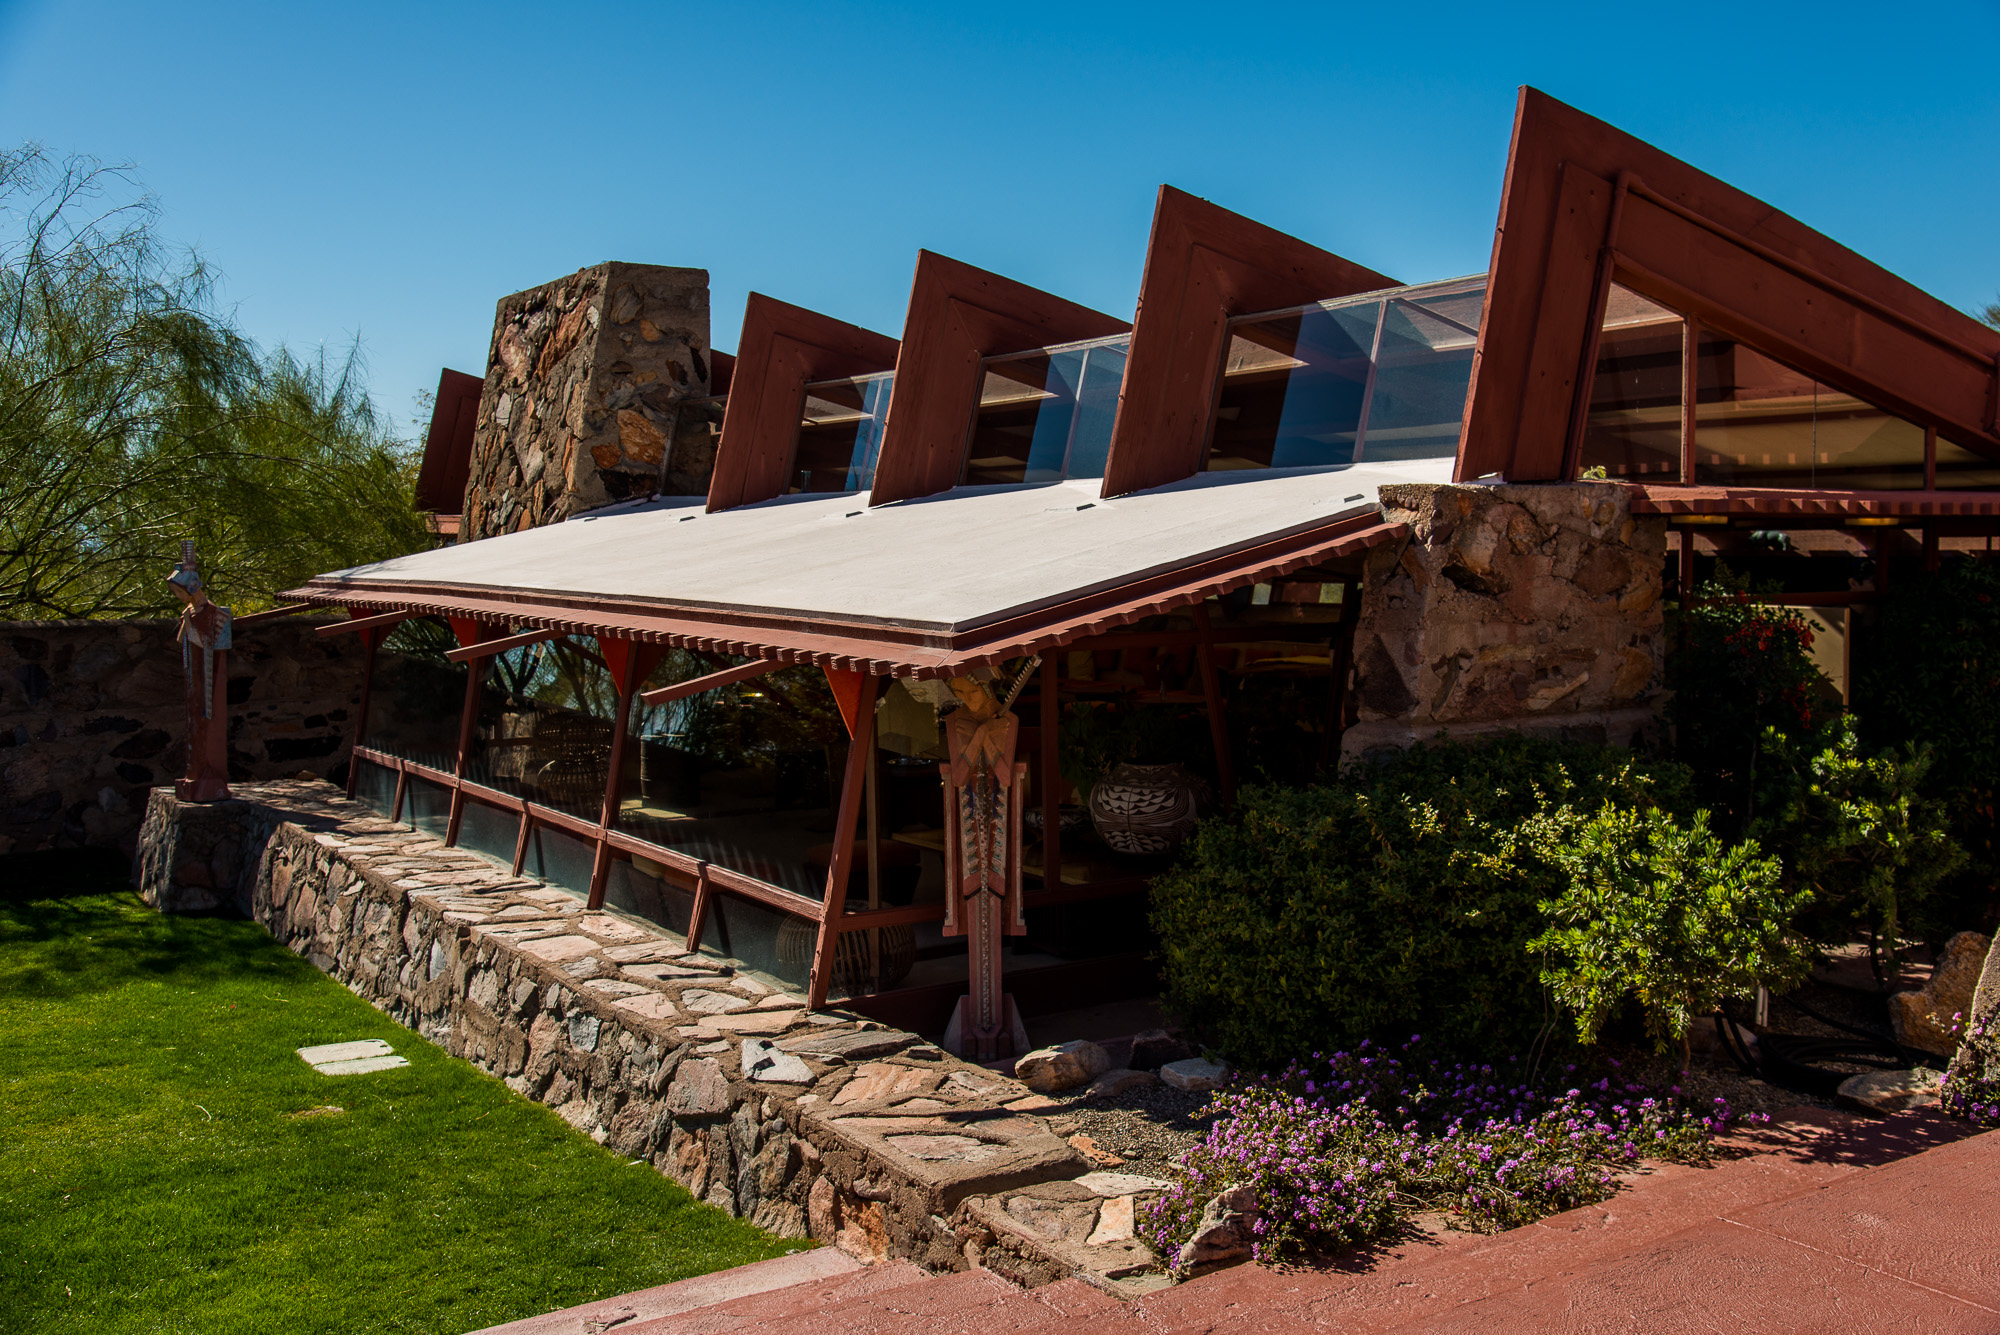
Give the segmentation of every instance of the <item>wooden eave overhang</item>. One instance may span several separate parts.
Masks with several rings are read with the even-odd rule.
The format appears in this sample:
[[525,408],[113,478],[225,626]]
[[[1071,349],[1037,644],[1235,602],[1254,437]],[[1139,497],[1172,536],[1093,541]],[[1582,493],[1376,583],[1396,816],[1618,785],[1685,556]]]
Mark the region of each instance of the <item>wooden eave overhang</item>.
[[1621,483],[1633,493],[1631,507],[1635,513],[1667,515],[1737,515],[1806,520],[1821,518],[1836,520],[1848,517],[1946,518],[2000,518],[2000,491],[1879,491],[1780,489]]
[[901,677],[942,677],[1066,644],[1402,537],[1408,528],[1369,513],[1277,537],[1049,605],[964,628],[921,627],[827,614],[800,614],[682,605],[664,601],[571,596],[548,591],[381,580],[313,581],[281,596],[291,601],[347,609],[353,614],[395,610],[690,649]]

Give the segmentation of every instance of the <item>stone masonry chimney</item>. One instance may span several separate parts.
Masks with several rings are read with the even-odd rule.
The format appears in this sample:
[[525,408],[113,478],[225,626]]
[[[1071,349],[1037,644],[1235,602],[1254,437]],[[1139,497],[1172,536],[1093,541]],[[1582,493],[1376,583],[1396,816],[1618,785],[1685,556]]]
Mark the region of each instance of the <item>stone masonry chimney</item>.
[[713,465],[719,409],[703,400],[711,386],[708,274],[705,270],[610,262],[502,299],[498,305],[475,431],[461,542],[542,525],[609,504],[656,494],[703,494]]

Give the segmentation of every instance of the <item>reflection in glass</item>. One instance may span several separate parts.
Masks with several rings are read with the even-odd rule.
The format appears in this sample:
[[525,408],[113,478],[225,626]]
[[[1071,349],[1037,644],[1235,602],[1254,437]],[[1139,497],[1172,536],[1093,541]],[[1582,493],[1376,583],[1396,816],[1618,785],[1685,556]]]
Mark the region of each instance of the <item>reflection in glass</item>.
[[[846,730],[822,671],[816,667],[790,667],[652,708],[635,705],[631,722],[638,760],[620,776],[620,827],[638,838],[817,899],[823,895],[831,851],[834,808],[848,748]],[[672,650],[641,689],[651,690],[731,667],[731,661]]]
[[807,384],[789,487],[791,493],[839,493],[867,490],[872,484],[890,399],[893,375],[892,371],[863,376]]
[[1045,482],[1103,476],[1130,337],[1123,336],[987,360],[978,408],[973,421],[963,481],[970,484]]
[[396,625],[377,651],[363,746],[448,773],[455,770],[459,729],[465,696],[468,666],[446,660],[445,653],[457,643],[448,627],[442,622],[424,617]]
[[1484,297],[1484,279],[1466,279],[1351,297],[1233,321],[1206,467],[1211,470],[1349,465],[1356,462],[1451,457],[1456,451]]
[[1705,483],[1767,487],[1810,487],[1856,489],[1920,489],[1924,482],[1924,429],[1792,369],[1747,346],[1718,336],[1702,338],[1698,346],[1696,432],[1699,479]]
[[1940,489],[1963,489],[2000,490],[2000,458],[1976,452],[1940,437],[1936,442],[1936,486]]
[[561,638],[530,645],[478,661],[482,675],[480,706],[465,769],[466,778],[593,821],[601,814],[616,707],[616,687],[601,657],[587,641]]
[[1602,468],[1607,477],[1660,481],[1678,479],[1680,472],[1684,318],[1614,283],[1608,297],[1582,445],[1581,464],[1584,469]]

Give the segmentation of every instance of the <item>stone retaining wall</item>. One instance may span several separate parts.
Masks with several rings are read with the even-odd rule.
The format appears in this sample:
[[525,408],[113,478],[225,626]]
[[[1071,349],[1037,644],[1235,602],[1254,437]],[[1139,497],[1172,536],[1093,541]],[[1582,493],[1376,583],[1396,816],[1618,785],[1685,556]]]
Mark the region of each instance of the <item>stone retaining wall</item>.
[[330,785],[296,782],[246,787],[230,802],[194,806],[154,791],[134,873],[145,899],[165,911],[235,904],[264,924],[273,936],[430,1041],[500,1077],[516,1092],[548,1104],[580,1132],[679,1181],[697,1196],[784,1236],[809,1236],[869,1260],[902,1257],[942,1270],[978,1264],[1026,1284],[1078,1274],[1115,1291],[1164,1284],[1152,1252],[1130,1236],[1133,1201],[1161,1183],[1098,1172],[1033,1112],[1050,1104],[1011,1078],[959,1060],[913,1036],[840,1011],[823,1012],[685,947],[657,925],[613,912],[589,912],[575,895],[512,876],[502,867],[345,801]]
[[[185,772],[185,706],[176,620],[9,622],[0,627],[0,853],[63,846],[103,845],[132,850],[152,787]],[[230,779],[258,780],[298,774],[344,775],[364,660],[358,636],[317,637],[312,629],[324,619],[295,616],[239,629],[229,659]]]
[[1425,740],[1441,732],[1458,736],[1503,729],[1556,732],[1577,740],[1628,744],[1657,721],[1662,703],[1664,518],[1631,514],[1628,490],[1613,483],[1519,486],[1407,484],[1381,487],[1384,520],[1411,525],[1409,537],[1368,552],[1355,643],[1358,722],[1342,736],[1344,757]]

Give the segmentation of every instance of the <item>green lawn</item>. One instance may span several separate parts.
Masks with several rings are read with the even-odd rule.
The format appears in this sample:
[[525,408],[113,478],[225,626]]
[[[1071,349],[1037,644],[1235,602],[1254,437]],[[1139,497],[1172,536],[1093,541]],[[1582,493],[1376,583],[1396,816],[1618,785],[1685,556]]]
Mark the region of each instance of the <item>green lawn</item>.
[[[589,1142],[551,1113],[399,1026],[240,919],[154,915],[124,887],[121,865],[82,854],[0,857],[0,1330],[43,1332],[457,1332],[781,1254],[806,1244],[775,1238],[694,1200],[680,1187]],[[409,1059],[409,1067],[365,1075],[320,1076],[293,1054],[298,1046],[379,1037]]]

